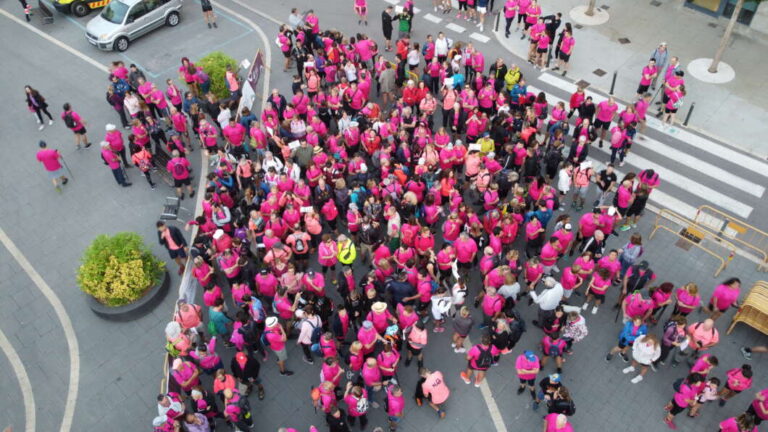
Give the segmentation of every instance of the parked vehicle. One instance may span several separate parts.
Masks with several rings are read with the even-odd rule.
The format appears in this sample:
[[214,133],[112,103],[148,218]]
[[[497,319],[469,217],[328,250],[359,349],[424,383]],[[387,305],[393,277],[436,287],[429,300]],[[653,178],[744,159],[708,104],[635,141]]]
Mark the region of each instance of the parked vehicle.
[[180,23],[180,12],[183,2],[182,0],[111,0],[99,15],[90,20],[86,27],[86,38],[93,45],[103,50],[110,50],[123,51],[127,50],[131,42],[157,28],[166,25],[173,27]]

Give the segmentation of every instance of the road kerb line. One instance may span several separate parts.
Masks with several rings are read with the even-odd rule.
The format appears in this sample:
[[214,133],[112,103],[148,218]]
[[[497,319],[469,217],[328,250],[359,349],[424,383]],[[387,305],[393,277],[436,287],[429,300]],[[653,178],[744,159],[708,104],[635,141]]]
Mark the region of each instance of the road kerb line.
[[35,409],[35,402],[30,380],[22,361],[5,334],[0,329],[0,348],[4,352],[10,363],[19,382],[19,385],[22,395],[25,412],[25,432],[35,432],[36,422]]

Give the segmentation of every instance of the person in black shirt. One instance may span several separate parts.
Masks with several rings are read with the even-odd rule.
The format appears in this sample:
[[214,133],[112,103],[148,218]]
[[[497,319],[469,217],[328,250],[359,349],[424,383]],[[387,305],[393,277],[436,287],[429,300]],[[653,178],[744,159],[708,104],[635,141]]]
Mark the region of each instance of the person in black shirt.
[[382,13],[382,31],[384,36],[386,48],[385,49],[387,52],[392,50],[391,42],[393,27],[392,23],[393,19],[392,13],[393,11],[393,7],[388,5]]
[[596,110],[596,108],[594,104],[591,96],[587,96],[583,103],[579,106],[578,110],[579,114],[579,118],[586,119],[590,120],[590,124],[592,123]]
[[350,432],[346,414],[343,409],[337,407],[333,407],[330,413],[326,414],[326,421],[328,425],[330,432]]
[[615,173],[613,164],[608,164],[607,167],[599,172],[597,177],[596,182],[600,191],[600,194],[597,201],[595,202],[594,207],[599,207],[603,205],[615,186],[617,181],[617,176]]

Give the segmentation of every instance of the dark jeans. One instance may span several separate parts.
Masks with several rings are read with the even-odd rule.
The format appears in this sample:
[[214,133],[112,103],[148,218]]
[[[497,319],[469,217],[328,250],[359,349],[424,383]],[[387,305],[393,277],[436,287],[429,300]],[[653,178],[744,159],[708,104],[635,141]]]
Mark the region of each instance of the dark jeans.
[[625,153],[624,147],[618,148],[613,148],[612,146],[611,151],[610,163],[613,164],[616,158],[616,157],[618,153],[619,159],[622,163],[624,161]]
[[154,187],[155,185],[152,180],[151,176],[150,171],[145,171],[147,172],[143,172],[143,174],[150,185],[150,186]]
[[311,361],[313,361],[313,356],[311,350],[311,345],[302,343],[301,346],[306,360]]
[[122,167],[118,167],[118,168],[112,170],[113,175],[117,183],[122,186],[123,185],[127,184],[127,182],[123,173],[123,171]]
[[514,20],[514,16],[513,18],[504,18],[506,19],[505,30],[505,35],[509,35],[510,33],[510,27],[512,24]]
[[[361,430],[365,429],[365,428],[368,423],[368,419],[366,414],[361,415],[363,416],[359,416],[360,420],[360,426]],[[357,417],[352,416],[348,414],[348,422],[350,426],[354,426],[356,422]]]
[[41,112],[46,114],[47,117],[51,120],[53,120],[52,115],[48,112],[47,108],[37,107],[35,107],[35,113],[38,118],[38,119],[40,123],[44,122],[42,117]]
[[118,111],[118,109],[115,110],[119,116],[121,121],[122,127],[125,128],[129,126],[129,123],[124,109],[121,107]]

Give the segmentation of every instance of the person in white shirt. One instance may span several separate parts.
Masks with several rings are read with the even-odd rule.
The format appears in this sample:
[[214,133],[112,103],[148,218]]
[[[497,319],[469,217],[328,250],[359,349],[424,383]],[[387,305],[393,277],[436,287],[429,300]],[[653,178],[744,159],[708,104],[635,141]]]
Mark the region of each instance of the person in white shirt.
[[431,298],[431,311],[434,321],[434,333],[440,333],[444,331],[443,323],[448,312],[452,307],[452,296],[445,287],[440,287]]
[[276,172],[281,172],[284,166],[282,162],[278,159],[273,156],[272,152],[268,151],[264,154],[264,159],[262,162],[262,168],[264,172],[268,172],[269,168],[274,168]]
[[520,284],[516,280],[513,274],[510,272],[505,275],[505,283],[499,288],[497,292],[502,295],[506,299],[511,298],[516,301],[518,297],[520,290]]
[[539,305],[538,318],[538,323],[543,323],[547,318],[553,314],[555,309],[560,303],[563,297],[564,290],[561,284],[551,277],[546,277],[544,280],[544,285],[548,288],[538,294],[534,291],[529,292],[534,302]]
[[443,62],[447,57],[448,51],[450,47],[450,43],[443,32],[440,32],[434,42],[435,48],[435,54],[437,57],[439,62]]

